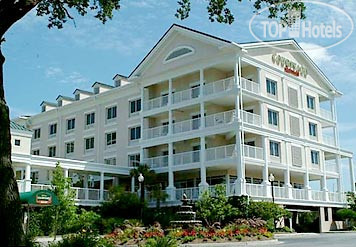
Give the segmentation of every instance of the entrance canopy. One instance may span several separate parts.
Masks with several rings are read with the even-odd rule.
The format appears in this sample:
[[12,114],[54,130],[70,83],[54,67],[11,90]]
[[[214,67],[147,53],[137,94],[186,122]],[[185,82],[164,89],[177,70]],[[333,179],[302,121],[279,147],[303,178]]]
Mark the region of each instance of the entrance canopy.
[[59,202],[57,197],[52,191],[48,190],[36,190],[38,191],[33,191],[20,193],[20,199],[22,204],[26,204],[30,206],[35,207],[59,205]]

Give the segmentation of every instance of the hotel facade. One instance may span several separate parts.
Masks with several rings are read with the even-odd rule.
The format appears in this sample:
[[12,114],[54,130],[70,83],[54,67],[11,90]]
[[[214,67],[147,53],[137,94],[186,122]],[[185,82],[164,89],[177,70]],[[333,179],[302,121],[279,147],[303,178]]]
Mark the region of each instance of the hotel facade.
[[[289,40],[239,44],[177,25],[173,25],[128,77],[115,75],[113,87],[96,81],[91,92],[75,89],[73,98],[59,95],[56,103],[42,102],[42,113],[13,120],[33,132],[27,152],[20,153],[13,149],[13,159],[19,183],[24,189],[36,188],[49,183],[52,170],[58,160],[65,169],[65,175],[72,177],[78,188],[77,199],[85,204],[98,203],[106,198],[106,189],[113,184],[124,184],[133,191],[137,186],[136,178],[129,178],[129,171],[139,163],[147,164],[161,176],[165,191],[169,195],[166,204],[176,205],[184,192],[192,199],[197,199],[201,191],[212,188],[217,184],[226,184],[226,195],[247,195],[256,200],[271,200],[273,187],[275,202],[291,209],[301,207],[339,208],[346,206],[343,184],[342,165],[346,163],[349,169],[352,192],[355,188],[355,184],[352,152],[344,150],[339,145],[336,105],[336,100],[342,95],[293,39]],[[272,184],[269,178],[271,173],[274,177]],[[337,187],[329,188],[332,181]]]

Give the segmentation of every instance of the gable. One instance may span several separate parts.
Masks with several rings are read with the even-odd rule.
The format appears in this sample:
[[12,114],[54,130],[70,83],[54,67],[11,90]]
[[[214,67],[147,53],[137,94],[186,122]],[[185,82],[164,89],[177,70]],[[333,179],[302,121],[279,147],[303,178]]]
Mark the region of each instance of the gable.
[[[248,55],[262,62],[263,62],[276,69],[286,73],[293,78],[298,78],[326,92],[336,91],[336,89],[317,66],[305,53],[299,46],[298,46],[291,43],[282,45],[285,50],[281,49],[277,49],[270,45],[266,45],[263,47],[259,46],[255,48],[244,47],[248,50]],[[285,64],[289,64],[287,70]],[[299,52],[293,52],[290,50],[295,50]],[[291,66],[294,69],[290,69]]]

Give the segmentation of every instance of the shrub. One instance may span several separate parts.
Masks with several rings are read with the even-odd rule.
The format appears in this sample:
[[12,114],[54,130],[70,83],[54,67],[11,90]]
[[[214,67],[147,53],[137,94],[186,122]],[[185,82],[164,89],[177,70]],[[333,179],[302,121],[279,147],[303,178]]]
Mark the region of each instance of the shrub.
[[99,228],[99,224],[100,222],[101,216],[93,211],[86,211],[85,209],[81,209],[81,213],[76,215],[76,220],[72,221],[72,225],[68,227],[68,231],[72,233],[78,232],[82,230],[89,231],[93,231],[98,232]]
[[95,234],[89,233],[85,231],[82,232],[78,234],[74,234],[68,235],[63,237],[63,240],[58,242],[49,244],[49,247],[99,247],[97,246],[104,247],[114,247],[114,245],[110,240],[106,238],[102,238]]
[[318,232],[319,226],[318,217],[319,219],[318,213],[316,212],[303,212],[298,215],[299,220],[299,224],[295,226],[296,230],[303,232]]
[[338,217],[342,220],[356,220],[356,212],[351,209],[341,209],[336,212],[336,213]]
[[123,224],[124,220],[125,219],[119,218],[111,217],[109,218],[105,218],[101,219],[100,229],[102,233],[107,234],[105,233],[110,233]]
[[159,238],[154,238],[148,239],[145,245],[145,247],[177,247],[178,245],[177,241],[174,239],[167,237],[163,237]]

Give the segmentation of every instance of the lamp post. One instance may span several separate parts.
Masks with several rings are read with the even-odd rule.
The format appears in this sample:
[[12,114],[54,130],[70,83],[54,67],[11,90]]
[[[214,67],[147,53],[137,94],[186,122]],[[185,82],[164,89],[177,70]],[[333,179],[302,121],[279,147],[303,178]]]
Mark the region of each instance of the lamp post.
[[141,219],[143,218],[143,214],[144,198],[145,193],[144,190],[144,177],[141,172],[138,177],[138,179],[140,186],[140,192],[141,196],[140,194],[141,206]]
[[272,197],[272,202],[275,203],[274,194],[274,188],[273,183],[275,179],[274,175],[271,173],[269,176],[269,182],[271,183]]

